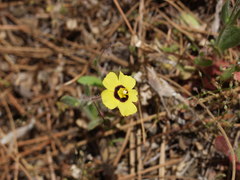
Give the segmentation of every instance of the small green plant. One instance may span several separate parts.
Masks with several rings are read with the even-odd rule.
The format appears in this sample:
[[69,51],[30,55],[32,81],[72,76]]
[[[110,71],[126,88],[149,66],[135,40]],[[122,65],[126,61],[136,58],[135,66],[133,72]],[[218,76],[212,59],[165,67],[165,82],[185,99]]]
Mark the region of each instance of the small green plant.
[[215,47],[221,55],[226,49],[233,47],[234,47],[240,44],[240,29],[236,24],[238,17],[239,19],[240,13],[240,0],[237,0],[235,5],[233,9],[231,9],[230,4],[230,0],[227,0],[224,5],[221,12],[221,18],[223,25],[223,27],[220,32],[218,37],[217,38],[215,43]]
[[[218,36],[213,44],[214,47],[217,51],[220,56],[222,56],[227,49],[234,47],[240,44],[240,27],[237,26],[237,21],[240,15],[240,0],[236,0],[236,2],[232,8],[229,1],[231,0],[227,0],[223,6],[222,10],[221,11],[221,17],[222,25],[223,25],[220,31]],[[235,77],[234,79],[239,81],[240,79],[234,74],[239,72],[240,68],[238,64],[230,64],[228,63],[225,70],[224,70],[218,78],[219,78],[219,80],[223,82],[228,80],[234,76]],[[195,60],[195,64],[203,66],[207,66],[210,65],[210,62],[205,60],[205,59],[200,58]]]
[[[103,81],[97,77],[91,76],[82,76],[76,81],[84,86],[85,90],[86,97],[78,98],[66,95],[59,100],[66,105],[70,107],[76,108],[80,108],[86,115],[90,121],[88,125],[88,129],[91,130],[95,128],[103,122],[104,118],[100,116],[100,112],[95,101],[101,98],[103,103],[107,108],[112,109],[118,107],[122,116],[128,116],[137,112],[137,108],[133,102],[137,102],[138,100],[137,94],[138,94],[137,90],[133,89],[136,83],[136,80],[130,76],[125,75],[120,71],[119,77],[113,72],[109,72]],[[90,86],[105,87],[106,89],[102,91],[101,96],[91,96]]]
[[78,83],[83,85],[85,90],[85,96],[80,98],[73,97],[68,95],[64,96],[60,99],[61,102],[73,108],[80,108],[86,115],[90,121],[88,125],[88,130],[91,130],[95,128],[102,123],[102,119],[99,115],[98,110],[96,106],[96,104],[93,104],[95,100],[99,99],[101,97],[97,96],[91,96],[90,90],[90,86],[93,86],[102,87],[102,80],[94,76],[81,76],[77,81]]

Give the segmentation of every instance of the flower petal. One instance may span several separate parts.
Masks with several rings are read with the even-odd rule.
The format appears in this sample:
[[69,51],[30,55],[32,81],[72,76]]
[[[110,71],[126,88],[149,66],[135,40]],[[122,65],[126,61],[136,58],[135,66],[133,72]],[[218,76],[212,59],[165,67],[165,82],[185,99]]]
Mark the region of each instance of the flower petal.
[[128,116],[137,112],[137,108],[136,107],[132,102],[128,101],[124,103],[119,103],[118,106],[119,109],[121,114],[124,116]]
[[109,72],[105,78],[104,77],[103,83],[104,87],[110,90],[114,91],[115,87],[119,85],[119,81],[117,76],[114,72],[110,72],[110,74]]
[[137,98],[138,92],[134,89],[132,90],[131,90],[127,93],[129,93],[129,101],[133,102],[137,102],[138,100],[138,96]]
[[119,79],[120,83],[129,90],[130,90],[135,86],[136,82],[136,80],[130,76],[125,75],[121,72],[120,71]]
[[104,90],[101,94],[103,104],[107,107],[107,108],[112,109],[116,108],[118,106],[119,102],[114,96],[114,92],[109,90]]

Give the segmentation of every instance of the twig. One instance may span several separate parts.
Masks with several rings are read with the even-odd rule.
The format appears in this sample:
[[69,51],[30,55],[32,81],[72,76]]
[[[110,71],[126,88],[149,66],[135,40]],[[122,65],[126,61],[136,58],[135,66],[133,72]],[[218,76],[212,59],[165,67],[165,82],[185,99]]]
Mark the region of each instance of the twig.
[[[45,141],[49,141],[50,139],[50,137],[46,135],[44,136],[39,137],[32,139],[23,141],[19,141],[18,145],[19,147],[32,144],[39,143]],[[72,128],[70,129],[65,131],[57,132],[52,134],[53,137],[58,138],[72,134],[76,133],[77,131],[78,133],[78,128]]]
[[26,57],[41,58],[46,58],[52,55],[52,51],[47,48],[40,48],[24,47],[15,47],[17,46],[6,47],[0,46],[0,53],[10,54],[14,54],[20,56]]
[[[165,150],[166,142],[165,138],[167,137],[163,136],[162,138],[162,142],[160,148],[160,153],[159,164],[164,164],[165,162],[166,155],[165,154]],[[159,167],[159,178],[160,180],[164,180],[165,178],[164,179],[165,173],[165,167],[161,167],[160,169]],[[166,127],[164,127],[163,130],[164,134],[166,131]]]
[[186,31],[181,27],[170,19],[168,16],[161,12],[159,11],[161,10],[157,10],[162,17],[174,27],[189,38],[190,40],[194,40],[193,39],[192,33],[191,35],[190,33]]
[[102,54],[102,55],[103,58],[110,59],[114,62],[121,65],[122,66],[126,67],[130,64],[128,62],[124,60],[119,58],[112,54],[108,55],[110,54],[103,54],[102,53],[101,51],[96,50],[91,47],[86,46],[78,44],[79,43],[69,41],[65,39],[61,40],[62,42],[72,46],[72,47],[86,50],[87,51],[92,54],[92,53],[96,55],[100,56]]
[[137,157],[138,163],[137,168],[138,180],[142,180],[142,176],[140,172],[141,172],[143,168],[142,157],[142,153],[141,146],[142,148],[141,143],[142,145],[141,138],[142,136],[141,135],[142,133],[140,129],[138,129],[137,132]]
[[48,148],[47,146],[47,158],[48,162],[51,175],[51,180],[56,180],[56,176],[54,171],[53,162],[52,156],[50,150],[49,146]]
[[[104,32],[103,31],[103,36],[112,37],[113,33],[119,28],[124,21],[124,19],[120,19],[117,23],[112,26],[114,27],[112,27]],[[128,12],[126,12],[125,16],[127,17],[136,9],[139,4],[140,3],[135,3],[137,4],[134,4]]]
[[78,75],[72,79],[68,81],[66,83],[65,82],[63,86],[66,86],[71,84],[75,82],[76,81],[87,72],[89,65],[88,63],[86,64],[85,65],[83,68],[82,72]]
[[18,110],[21,115],[26,115],[26,111],[25,111],[24,107],[21,106],[17,98],[15,98],[11,92],[8,92],[7,95],[9,103],[13,105]]
[[129,160],[130,170],[130,174],[136,173],[135,172],[135,165],[136,167],[135,158],[135,148],[134,150],[135,144],[135,135],[133,131],[132,130],[130,136],[129,149],[130,147],[131,151],[129,151],[129,158],[130,156]]
[[130,24],[123,11],[118,2],[118,0],[114,0],[114,2],[121,15],[129,29],[132,35],[135,35],[135,33],[132,28]]
[[[22,164],[22,163],[19,162],[19,167],[24,173],[28,179],[28,180],[32,180],[31,176],[27,170]],[[2,146],[4,150],[5,152],[6,150],[6,153],[10,156],[12,160],[16,161],[16,158],[13,156],[15,155],[9,154],[9,150],[7,149],[5,145],[0,144],[0,146]]]
[[133,128],[129,127],[126,134],[124,141],[115,159],[114,158],[113,166],[117,166],[118,162],[119,162],[123,152],[129,140],[132,129]]
[[142,134],[143,144],[147,143],[146,142],[146,134],[144,124],[142,113],[140,102],[138,103],[139,115],[139,116],[141,124]]
[[132,174],[122,177],[121,176],[121,180],[124,180],[133,179],[133,177],[134,177],[140,173],[141,174],[143,174],[153,171],[162,167],[168,166],[172,165],[177,164],[182,161],[182,158],[180,158],[176,159],[167,161],[165,164],[162,164],[154,166],[151,167],[143,170],[136,174]]

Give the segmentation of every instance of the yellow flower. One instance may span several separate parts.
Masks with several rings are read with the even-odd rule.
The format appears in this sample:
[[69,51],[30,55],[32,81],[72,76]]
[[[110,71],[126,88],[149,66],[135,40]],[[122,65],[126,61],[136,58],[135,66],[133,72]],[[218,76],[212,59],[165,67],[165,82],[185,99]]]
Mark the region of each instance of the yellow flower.
[[101,94],[102,100],[104,105],[110,109],[113,109],[117,107],[119,108],[120,112],[123,116],[128,116],[137,112],[137,109],[133,102],[137,102],[138,99],[137,94],[138,94],[136,90],[132,88],[136,85],[136,80],[130,76],[124,75],[121,71],[118,78],[116,74],[112,72],[109,72],[103,81],[103,84],[106,89]]

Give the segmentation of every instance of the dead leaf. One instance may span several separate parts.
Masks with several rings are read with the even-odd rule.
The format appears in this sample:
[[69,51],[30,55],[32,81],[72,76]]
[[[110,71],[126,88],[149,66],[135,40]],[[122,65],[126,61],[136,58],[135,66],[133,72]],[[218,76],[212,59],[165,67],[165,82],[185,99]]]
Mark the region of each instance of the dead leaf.
[[188,105],[188,103],[180,94],[176,92],[172,86],[168,84],[168,82],[157,76],[157,74],[153,68],[147,67],[148,73],[148,77],[149,81],[148,81],[151,87],[157,92],[160,97],[173,97],[184,103]]

